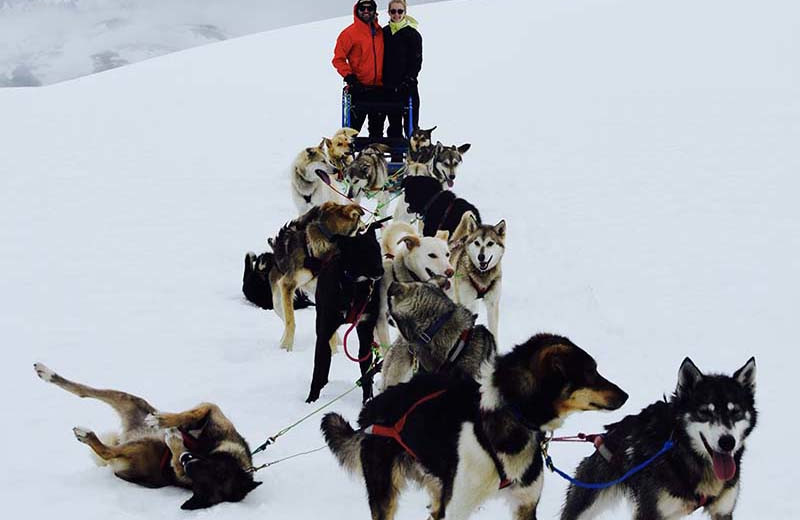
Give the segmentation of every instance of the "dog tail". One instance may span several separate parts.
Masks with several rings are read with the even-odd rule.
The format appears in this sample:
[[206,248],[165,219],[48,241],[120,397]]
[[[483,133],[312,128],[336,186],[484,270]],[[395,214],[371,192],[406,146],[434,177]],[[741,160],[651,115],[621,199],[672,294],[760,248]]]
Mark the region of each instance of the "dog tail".
[[361,442],[364,436],[363,433],[355,431],[345,419],[341,415],[334,413],[328,413],[323,418],[321,422],[321,428],[326,442],[342,466],[349,471],[355,473],[361,473]]

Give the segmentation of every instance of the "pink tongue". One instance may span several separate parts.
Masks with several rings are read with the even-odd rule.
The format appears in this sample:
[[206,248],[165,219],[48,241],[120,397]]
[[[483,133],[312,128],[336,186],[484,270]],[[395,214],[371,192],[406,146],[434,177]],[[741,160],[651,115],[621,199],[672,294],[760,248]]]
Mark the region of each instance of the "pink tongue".
[[448,186],[448,187],[452,188],[454,186],[454,182],[453,181],[448,179],[446,182]]
[[726,481],[734,477],[736,470],[736,465],[732,455],[713,452],[713,470],[716,476],[719,480]]

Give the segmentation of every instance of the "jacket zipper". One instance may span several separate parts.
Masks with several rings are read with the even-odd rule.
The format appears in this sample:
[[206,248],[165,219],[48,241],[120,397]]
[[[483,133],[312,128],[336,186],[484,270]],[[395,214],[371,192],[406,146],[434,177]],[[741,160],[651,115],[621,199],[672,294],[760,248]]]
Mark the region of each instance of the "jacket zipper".
[[372,41],[373,58],[374,68],[374,84],[377,85],[377,55],[375,45],[375,27],[371,24],[370,26]]

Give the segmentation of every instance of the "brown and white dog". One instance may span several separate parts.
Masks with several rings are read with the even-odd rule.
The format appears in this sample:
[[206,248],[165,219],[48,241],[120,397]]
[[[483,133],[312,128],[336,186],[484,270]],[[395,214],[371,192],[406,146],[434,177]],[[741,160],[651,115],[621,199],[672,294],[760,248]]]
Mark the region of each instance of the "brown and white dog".
[[73,431],[78,441],[89,446],[101,464],[110,466],[117,477],[133,483],[152,488],[175,486],[191,489],[194,495],[182,505],[181,509],[203,509],[222,502],[237,502],[262,483],[253,480],[253,466],[249,446],[230,421],[215,404],[205,403],[182,413],[161,413],[144,399],[121,391],[95,388],[68,380],[39,362],[33,366],[39,378],[79,397],[96,399],[110,405],[118,414],[122,423],[122,430],[103,441],[91,430],[75,427]]
[[337,247],[333,240],[334,235],[347,236],[354,236],[360,225],[360,218],[364,213],[363,208],[352,204],[342,205],[331,202],[326,202],[319,206],[315,206],[301,216],[285,225],[274,239],[268,241],[274,252],[274,265],[270,271],[269,278],[274,309],[284,322],[284,331],[280,344],[281,348],[288,350],[293,348],[295,329],[294,307],[293,302],[295,289],[302,287],[307,294],[313,294],[315,290],[314,282],[321,266],[337,253]]
[[336,131],[331,138],[324,141],[327,149],[328,157],[340,176],[345,168],[354,161],[353,145],[355,137],[358,135],[358,131],[348,127],[344,127]]
[[329,201],[341,203],[346,203],[345,199],[328,186],[322,177],[325,177],[328,182],[332,182],[331,177],[337,170],[330,160],[325,148],[329,139],[323,138],[319,145],[305,148],[297,155],[290,168],[290,183],[292,198],[300,215],[314,207]]

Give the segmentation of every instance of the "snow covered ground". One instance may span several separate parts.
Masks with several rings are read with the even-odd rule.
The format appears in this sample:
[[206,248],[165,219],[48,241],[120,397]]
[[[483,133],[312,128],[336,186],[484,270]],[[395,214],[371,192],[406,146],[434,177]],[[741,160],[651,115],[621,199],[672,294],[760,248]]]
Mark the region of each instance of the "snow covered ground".
[[[40,86],[95,73],[184,49],[253,33],[342,15],[351,11],[354,0],[0,0],[0,87]],[[413,6],[439,0],[416,0]],[[384,11],[382,20],[389,19]]]
[[[800,186],[800,70],[798,66],[800,6],[792,0],[573,1],[463,0],[416,7],[425,37],[422,126],[439,125],[435,136],[447,143],[472,142],[455,190],[478,205],[487,222],[506,218],[509,228],[499,343],[504,352],[539,330],[564,333],[595,356],[602,372],[632,395],[619,413],[572,416],[562,432],[591,431],[672,391],[681,359],[689,354],[703,370],[731,372],[756,355],[760,418],[744,460],[738,518],[797,519],[795,460],[797,344],[794,328],[800,289],[797,193]],[[102,432],[116,428],[116,417],[103,405],[78,399],[36,379],[31,364],[39,360],[77,381],[136,392],[166,411],[186,408],[206,399],[218,402],[253,446],[311,409],[303,403],[313,364],[313,312],[300,311],[295,352],[279,351],[280,323],[277,317],[246,304],[239,292],[244,251],[266,249],[265,239],[295,214],[288,192],[287,167],[296,152],[338,128],[340,80],[329,64],[334,38],[349,19],[337,18],[204,46],[42,89],[0,90],[0,321],[4,359],[1,365],[3,467],[0,490],[7,518],[113,518],[368,518],[363,483],[347,477],[326,450],[279,464],[257,475],[265,482],[244,501],[193,514],[177,509],[188,494],[179,489],[147,490],[126,483],[97,468],[69,429],[80,424]],[[293,430],[257,459],[261,463],[322,445],[316,417]],[[321,402],[346,390],[358,374],[355,365],[337,355]],[[556,519],[566,485],[548,473],[538,517]],[[413,491],[401,501],[400,519],[423,518],[425,496]],[[552,454],[560,467],[572,469],[588,447],[556,446]],[[360,405],[356,391],[331,407],[354,420]],[[510,518],[501,499],[486,504],[474,518]],[[603,518],[628,518],[621,507]]]

